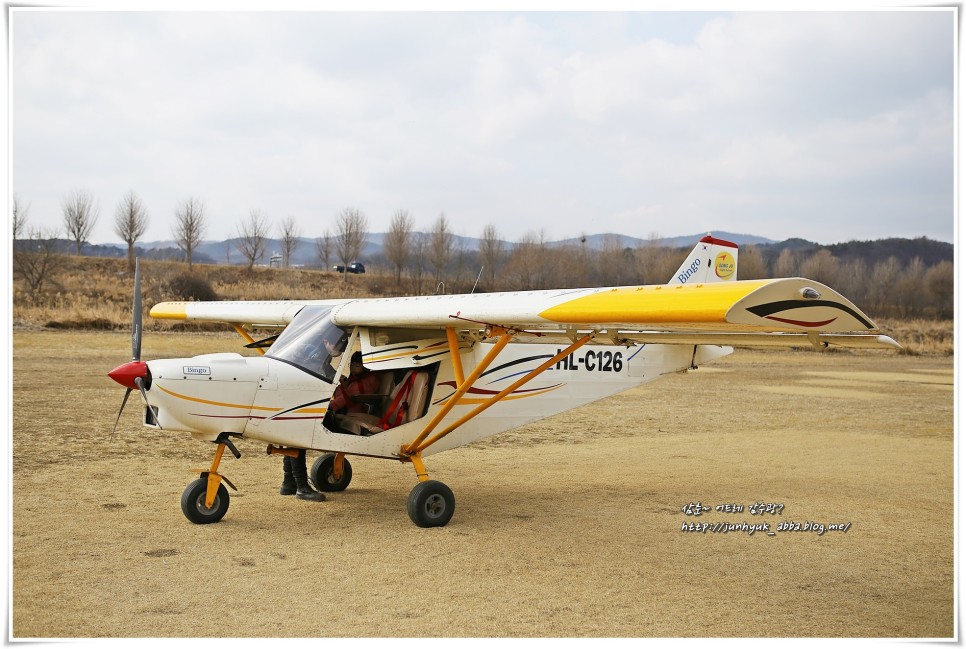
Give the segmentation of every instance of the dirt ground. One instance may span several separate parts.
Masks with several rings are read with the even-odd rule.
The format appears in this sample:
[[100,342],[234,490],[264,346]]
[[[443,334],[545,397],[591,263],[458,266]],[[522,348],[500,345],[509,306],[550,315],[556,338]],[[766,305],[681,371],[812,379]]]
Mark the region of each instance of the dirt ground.
[[[353,485],[321,504],[278,496],[281,459],[266,456],[262,444],[240,441],[241,461],[228,456],[221,469],[239,489],[223,522],[206,526],[191,525],[180,512],[180,496],[196,469],[210,464],[214,446],[138,426],[139,408],[133,396],[113,442],[109,436],[124,391],[104,374],[131,356],[126,334],[16,331],[13,346],[12,638],[16,639],[76,637],[866,637],[952,638],[954,631],[953,359],[913,357],[889,353],[738,352],[719,362],[427,460],[430,477],[446,482],[456,492],[457,512],[447,528],[419,529],[410,522],[404,505],[416,478],[410,465],[353,457]],[[240,349],[234,335],[149,334],[144,341],[145,359]],[[728,505],[742,506],[742,511],[715,511]],[[712,507],[694,516],[696,505]]]

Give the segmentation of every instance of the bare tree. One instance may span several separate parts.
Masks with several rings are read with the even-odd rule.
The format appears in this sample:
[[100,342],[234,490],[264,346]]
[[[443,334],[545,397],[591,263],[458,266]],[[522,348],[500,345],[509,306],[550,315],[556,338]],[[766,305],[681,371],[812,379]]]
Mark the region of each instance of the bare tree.
[[775,262],[772,275],[777,278],[781,278],[796,277],[801,275],[801,261],[798,253],[789,248],[785,248],[781,252]]
[[343,266],[343,281],[346,282],[350,263],[359,257],[366,240],[368,224],[367,219],[362,212],[354,208],[344,208],[337,217],[336,249]]
[[68,238],[74,242],[76,247],[76,254],[80,257],[83,243],[87,241],[97,220],[99,211],[95,204],[92,194],[84,190],[76,190],[63,200],[62,206],[65,228]]
[[892,312],[896,303],[895,291],[902,269],[900,262],[893,255],[884,260],[877,262],[873,267],[868,295],[872,311],[878,314],[887,315],[894,315]]
[[558,264],[559,255],[555,255],[547,239],[546,229],[542,228],[536,234],[536,245],[534,252],[536,261],[534,279],[535,283],[534,288],[541,289],[550,288],[551,283],[551,278],[557,277],[560,272]]
[[650,232],[647,242],[639,244],[635,255],[638,267],[638,273],[643,284],[654,285],[667,283],[671,276],[679,266],[682,260],[677,257],[675,250],[662,244],[660,234],[656,232]]
[[28,237],[15,242],[12,268],[14,276],[23,280],[26,289],[31,295],[39,292],[52,276],[64,263],[64,256],[57,250],[56,231],[33,230]]
[[383,242],[383,247],[386,257],[394,268],[397,288],[401,285],[402,270],[407,266],[411,252],[414,221],[412,216],[408,211],[400,209],[393,214],[389,230]]
[[13,197],[12,213],[13,240],[16,241],[26,234],[26,224],[30,206],[25,206],[16,193]]
[[505,281],[509,290],[530,290],[538,288],[539,282],[540,266],[542,262],[542,241],[533,231],[529,231],[519,239],[511,252],[504,268]]
[[868,264],[860,257],[855,257],[846,262],[840,264],[840,275],[835,281],[834,285],[838,292],[849,297],[850,301],[865,308],[869,298],[869,273]]
[[569,271],[568,276],[571,278],[572,286],[586,287],[591,285],[590,273],[591,267],[591,256],[588,251],[587,242],[587,236],[585,232],[582,232],[578,238],[571,257],[568,261]]
[[206,228],[205,205],[200,199],[189,197],[181,202],[175,212],[176,222],[172,232],[178,247],[183,251],[190,270],[192,269],[192,263],[193,252],[201,242]]
[[624,267],[622,252],[624,248],[622,236],[615,234],[604,234],[600,249],[597,254],[597,274],[599,285],[608,286],[619,286],[622,282]]
[[839,261],[831,252],[826,249],[820,249],[803,261],[800,267],[800,272],[802,276],[829,286],[833,285],[841,273]]
[[426,268],[426,252],[428,245],[428,235],[421,232],[414,232],[412,239],[412,253],[410,257],[409,270],[409,274],[413,291],[416,295],[420,295],[422,291],[423,276]]
[[148,215],[140,199],[133,191],[129,191],[122,199],[115,210],[114,231],[128,245],[128,264],[130,273],[135,271],[135,259],[134,248],[135,244],[144,234],[148,225]]
[[264,255],[267,244],[267,238],[269,227],[266,218],[257,209],[251,209],[248,220],[243,222],[239,227],[237,248],[248,262],[247,270],[251,271],[255,263],[261,259]]
[[936,310],[936,314],[939,318],[948,319],[953,317],[955,288],[954,279],[954,267],[951,261],[943,260],[927,270],[924,276],[924,284],[932,299],[932,304]]
[[763,279],[768,277],[767,264],[759,246],[755,245],[748,245],[743,248],[741,255],[741,262],[738,266],[738,275],[737,279]]
[[487,278],[488,286],[492,291],[495,284],[496,274],[503,263],[505,256],[505,244],[494,225],[488,224],[484,228],[479,248],[480,257],[485,268],[484,272]]
[[921,316],[925,304],[926,292],[924,288],[924,278],[926,271],[923,263],[919,257],[915,257],[907,265],[899,276],[895,286],[894,294],[895,304],[898,308],[900,317]]
[[434,282],[438,290],[441,281],[443,272],[450,261],[453,253],[454,238],[445,215],[441,213],[434,223],[429,236],[429,253],[430,263],[434,272]]
[[[555,287],[578,287],[587,285],[587,275],[585,261],[585,248],[578,239],[574,244],[566,245],[555,248],[553,252],[557,258],[555,265],[557,272],[552,282]],[[628,272],[638,274],[635,251],[629,248],[625,248],[622,254],[629,256],[631,261],[628,265]]]
[[330,263],[333,250],[333,238],[329,230],[327,229],[323,231],[323,236],[316,238],[316,250],[324,271],[330,270]]
[[279,225],[280,237],[283,254],[283,266],[286,268],[290,267],[292,255],[300,244],[300,230],[296,222],[294,217],[290,215],[281,221]]
[[476,255],[467,249],[465,238],[458,234],[454,239],[451,268],[452,269],[451,284],[458,292],[469,264],[472,263]]

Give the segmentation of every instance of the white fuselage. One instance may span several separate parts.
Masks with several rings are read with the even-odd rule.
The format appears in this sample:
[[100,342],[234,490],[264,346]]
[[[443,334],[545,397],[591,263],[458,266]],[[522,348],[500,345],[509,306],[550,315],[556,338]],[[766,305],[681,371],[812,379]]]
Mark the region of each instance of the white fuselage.
[[[428,409],[423,417],[367,437],[331,431],[322,423],[336,385],[282,361],[266,357],[246,357],[230,352],[186,358],[148,361],[153,381],[147,394],[162,429],[188,432],[198,439],[214,440],[224,431],[271,444],[389,458],[400,457],[400,449],[414,440],[458,389],[449,353],[442,355],[430,388]],[[687,370],[730,353],[732,348],[703,345],[696,346],[655,344],[638,346],[586,345],[425,449],[423,456],[457,447],[607,397],[669,374]],[[519,343],[508,345],[435,428],[438,432],[564,349],[553,345]],[[461,350],[462,365],[469,374],[494,346],[488,343],[477,343]],[[345,357],[338,371],[345,373]]]

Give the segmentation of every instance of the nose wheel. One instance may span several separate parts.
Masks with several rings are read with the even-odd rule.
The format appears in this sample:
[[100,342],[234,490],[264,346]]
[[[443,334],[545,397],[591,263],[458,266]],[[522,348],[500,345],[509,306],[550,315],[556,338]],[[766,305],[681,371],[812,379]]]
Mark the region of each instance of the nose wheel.
[[228,510],[230,499],[228,491],[222,483],[218,485],[213,502],[209,506],[207,502],[208,480],[199,478],[189,484],[182,495],[181,502],[182,511],[188,520],[197,524],[208,524],[217,522],[222,519]]
[[236,458],[240,458],[241,454],[231,441],[228,433],[221,433],[216,441],[218,445],[210,470],[198,470],[201,474],[200,478],[190,483],[182,494],[181,503],[182,512],[189,521],[196,524],[209,524],[218,522],[222,519],[228,510],[230,499],[226,484],[237,491],[234,485],[225,477],[218,473],[218,468],[226,447]]

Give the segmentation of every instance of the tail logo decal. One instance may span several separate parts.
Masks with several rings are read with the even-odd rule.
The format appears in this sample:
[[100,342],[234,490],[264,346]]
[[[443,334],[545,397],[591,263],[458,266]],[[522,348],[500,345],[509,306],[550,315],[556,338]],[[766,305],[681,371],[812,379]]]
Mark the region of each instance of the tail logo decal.
[[723,280],[729,279],[735,274],[736,265],[734,257],[728,252],[721,252],[715,259],[715,273],[717,277]]

